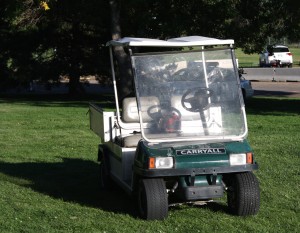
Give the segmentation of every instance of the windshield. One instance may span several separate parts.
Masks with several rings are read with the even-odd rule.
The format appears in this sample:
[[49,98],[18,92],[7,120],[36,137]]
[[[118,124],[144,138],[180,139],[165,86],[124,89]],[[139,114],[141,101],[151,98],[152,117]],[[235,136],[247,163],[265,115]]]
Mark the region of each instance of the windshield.
[[247,131],[244,108],[242,107],[240,99],[240,87],[236,72],[234,68],[231,49],[176,53],[167,54],[133,55],[132,60],[135,76],[135,86],[142,128],[143,137],[148,141],[207,140],[230,140],[245,137]]

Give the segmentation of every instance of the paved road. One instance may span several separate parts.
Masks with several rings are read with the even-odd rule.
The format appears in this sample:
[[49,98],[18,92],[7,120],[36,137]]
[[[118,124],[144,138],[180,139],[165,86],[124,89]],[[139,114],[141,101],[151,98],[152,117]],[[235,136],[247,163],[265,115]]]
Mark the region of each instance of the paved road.
[[244,73],[245,71],[244,77],[249,80],[264,81],[271,81],[273,80],[282,82],[285,81],[294,81],[292,82],[299,81],[300,83],[300,68],[244,68]]
[[257,96],[272,96],[289,97],[300,98],[300,82],[252,82],[252,86],[255,91],[254,90],[254,95]]

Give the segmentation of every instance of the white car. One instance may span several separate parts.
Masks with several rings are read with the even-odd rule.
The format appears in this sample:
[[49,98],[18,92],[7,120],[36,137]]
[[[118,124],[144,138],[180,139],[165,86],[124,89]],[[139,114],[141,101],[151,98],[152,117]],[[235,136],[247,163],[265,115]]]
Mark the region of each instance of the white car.
[[260,67],[270,66],[275,67],[282,67],[286,66],[288,67],[292,67],[293,61],[293,57],[291,52],[290,52],[288,47],[283,45],[270,45],[260,54],[259,63]]

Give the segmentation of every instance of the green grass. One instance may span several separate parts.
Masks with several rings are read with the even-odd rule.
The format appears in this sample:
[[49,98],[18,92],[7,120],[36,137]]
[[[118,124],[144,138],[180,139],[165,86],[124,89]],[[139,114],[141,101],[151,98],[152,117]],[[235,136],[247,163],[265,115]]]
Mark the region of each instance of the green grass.
[[298,47],[291,47],[290,50],[293,55],[293,61],[295,65],[296,66],[300,66],[300,48]]
[[[237,60],[238,58],[239,66],[242,67],[258,67],[259,63],[259,54],[246,54],[239,48],[235,50],[236,56]],[[293,67],[299,67],[300,65],[300,48],[298,47],[289,47],[290,51],[293,55]]]
[[162,221],[143,221],[136,217],[135,203],[122,190],[116,190],[109,193],[101,191],[98,186],[98,166],[96,160],[98,137],[89,130],[88,101],[68,100],[57,97],[42,101],[37,98],[22,99],[6,98],[0,98],[0,204],[1,208],[0,217],[0,232],[220,232],[298,232],[300,228],[299,219],[300,201],[299,197],[300,137],[299,131],[300,127],[299,112],[300,99],[253,98],[247,104],[249,131],[249,140],[255,151],[256,158],[261,168],[255,173],[260,181],[261,193],[261,208],[258,215],[244,218],[231,215],[227,213],[224,198],[219,202],[197,207],[186,205],[170,208],[168,220]]

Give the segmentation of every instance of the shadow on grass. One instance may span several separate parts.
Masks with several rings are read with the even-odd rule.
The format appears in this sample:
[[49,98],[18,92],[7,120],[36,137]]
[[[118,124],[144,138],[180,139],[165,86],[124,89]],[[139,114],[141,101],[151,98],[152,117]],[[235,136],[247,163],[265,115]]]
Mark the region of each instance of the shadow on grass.
[[[134,217],[138,216],[135,200],[131,199],[124,191],[117,187],[110,191],[104,191],[100,189],[98,173],[99,168],[97,163],[92,161],[77,159],[64,159],[63,163],[35,163],[37,162],[12,163],[0,162],[0,173],[6,174],[0,178],[1,179],[20,186],[29,188],[35,191],[51,197],[63,200],[69,202],[77,203],[81,205],[97,208],[110,212],[128,214]],[[227,207],[216,202],[212,202],[198,208],[207,208],[212,211],[217,212],[223,212],[227,213]],[[177,208],[173,206],[171,209],[176,210]]]
[[293,99],[293,98],[274,98],[254,97],[256,98],[248,99],[246,102],[246,112],[251,114],[270,115],[277,115],[296,114],[300,114],[300,98]]
[[39,95],[35,94],[29,95],[0,95],[0,103],[14,103],[25,104],[30,106],[51,107],[83,107],[87,106],[89,102],[100,102],[103,107],[111,108],[115,107],[113,94],[103,94],[95,95],[91,94],[76,96],[72,96],[65,94],[57,94]]
[[219,198],[212,201],[197,201],[193,202],[181,203],[179,199],[175,196],[171,195],[173,196],[169,196],[169,204],[171,204],[172,205],[168,208],[171,210],[175,210],[174,211],[182,209],[182,206],[188,206],[194,208],[208,209],[208,210],[212,212],[216,212],[225,213],[229,215],[232,215],[229,211],[227,204],[224,202],[220,202]]
[[7,175],[1,178],[18,185],[28,187],[35,191],[48,195],[54,198],[61,199],[65,201],[77,203],[87,206],[117,213],[124,213],[129,214],[135,217],[137,215],[134,202],[122,189],[117,189],[110,191],[102,191],[99,186],[98,169],[98,164],[92,161],[77,159],[64,159],[63,163],[32,163],[28,162],[20,163],[12,163],[0,162],[0,173]]

